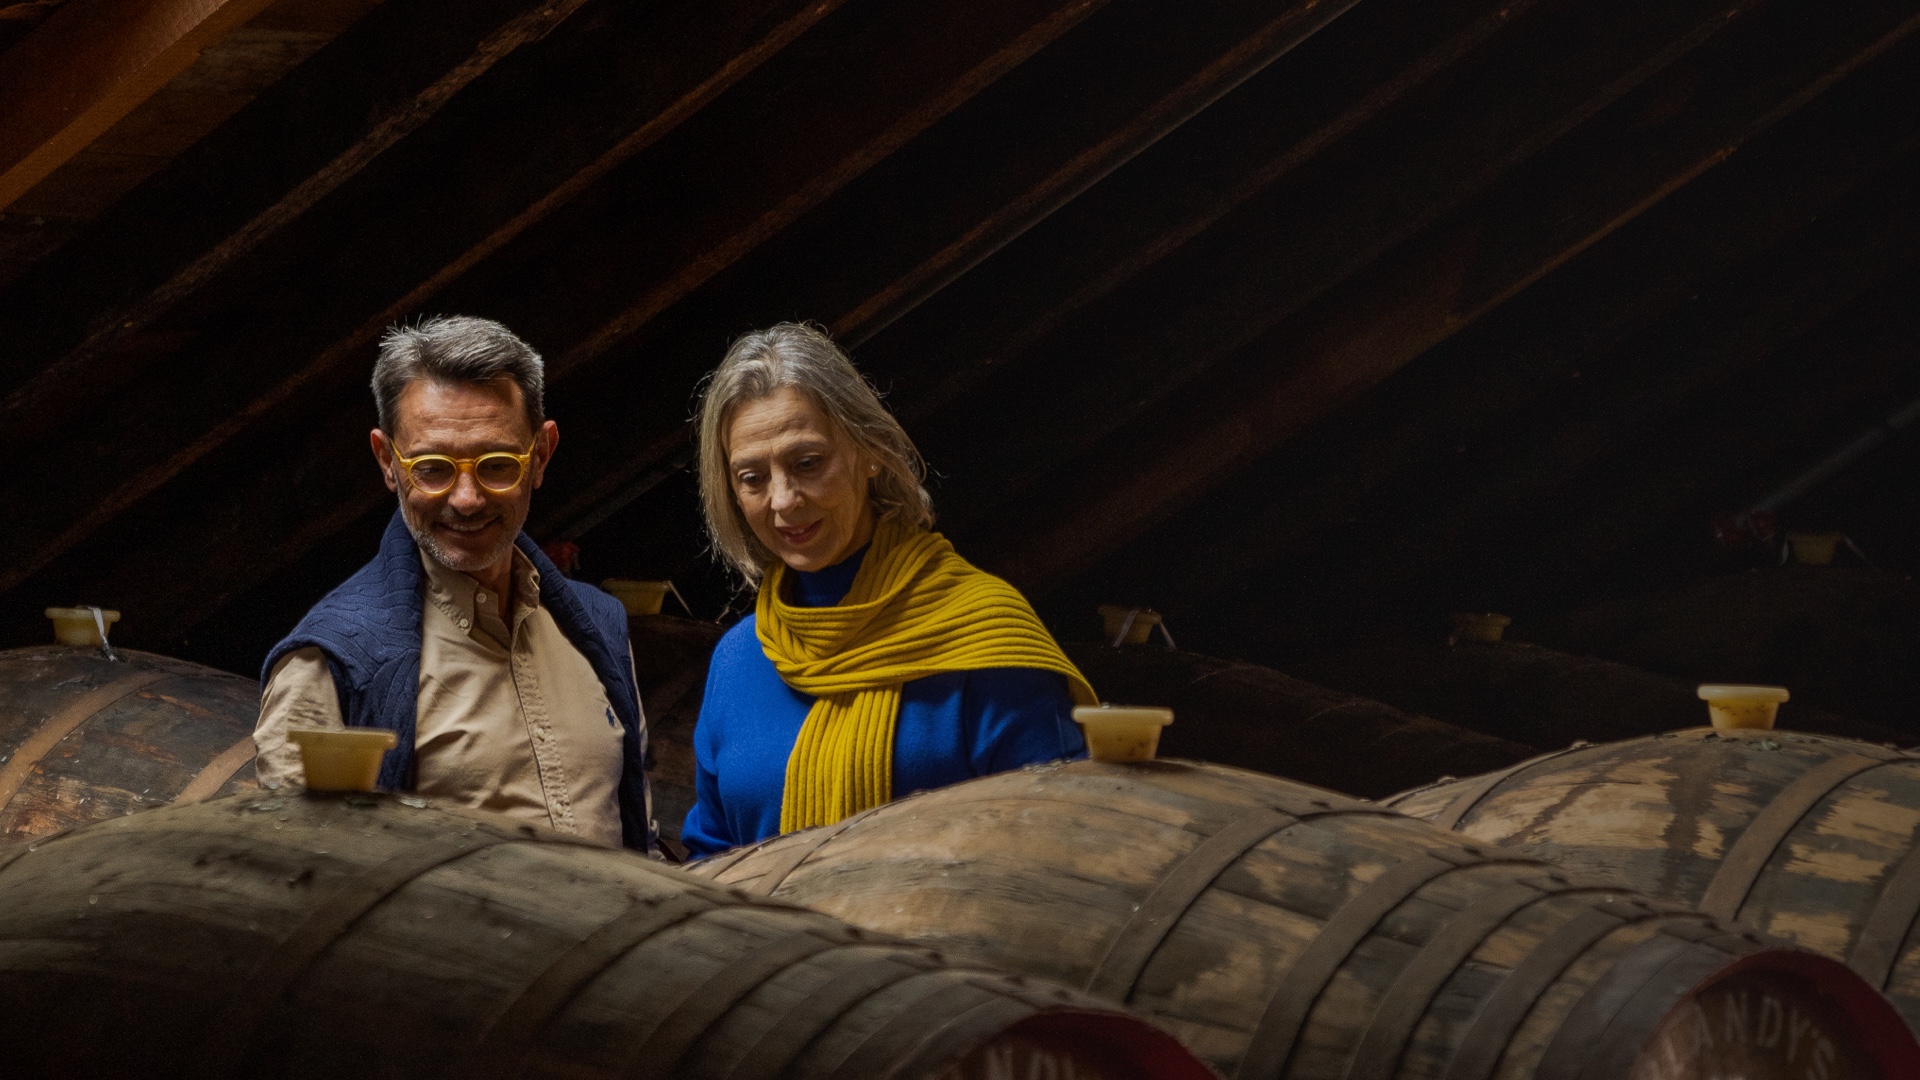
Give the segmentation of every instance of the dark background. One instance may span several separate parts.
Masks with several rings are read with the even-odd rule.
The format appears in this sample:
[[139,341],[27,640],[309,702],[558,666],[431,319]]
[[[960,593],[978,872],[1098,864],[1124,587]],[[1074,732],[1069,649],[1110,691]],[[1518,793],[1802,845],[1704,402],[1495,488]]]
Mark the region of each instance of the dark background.
[[[704,619],[744,603],[703,549],[686,436],[697,381],[738,333],[781,319],[817,319],[847,345],[927,454],[940,526],[969,558],[1024,588],[1061,637],[1095,637],[1097,602],[1153,605],[1186,648],[1281,666],[1383,639],[1438,640],[1454,610],[1503,610],[1544,636],[1581,609],[1778,562],[1778,544],[1719,542],[1715,521],[1742,511],[1920,396],[1920,5],[1910,0],[1387,0],[1233,3],[1204,0],[670,0],[574,0],[533,30],[526,0],[282,0],[95,147],[0,214],[0,499],[0,643],[44,641],[44,605],[93,602],[125,613],[114,640],[247,673],[308,605],[367,558],[392,506],[366,451],[374,338],[392,320],[447,311],[500,318],[547,355],[562,446],[529,531],[581,545],[584,577],[673,578]],[[1907,428],[1779,514],[1779,527],[1845,531],[1897,592],[1920,557],[1916,429]]]

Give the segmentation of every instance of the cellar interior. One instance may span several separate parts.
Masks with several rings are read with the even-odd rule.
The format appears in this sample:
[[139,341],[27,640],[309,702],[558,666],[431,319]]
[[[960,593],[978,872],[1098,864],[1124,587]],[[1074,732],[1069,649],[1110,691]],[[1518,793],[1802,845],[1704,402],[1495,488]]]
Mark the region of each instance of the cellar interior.
[[[1920,586],[1920,4],[1913,0],[1267,0],[0,0],[0,499],[14,508],[0,545],[0,843],[109,818],[168,852],[193,847],[142,811],[181,801],[181,835],[242,834],[254,791],[250,736],[267,652],[377,550],[395,503],[368,451],[370,371],[386,328],[445,313],[497,319],[541,353],[558,444],[525,530],[577,580],[673,582],[663,610],[628,620],[661,833],[673,846],[694,797],[694,734],[715,641],[755,607],[755,592],[715,554],[701,517],[695,422],[702,382],[741,334],[787,320],[817,324],[846,351],[925,456],[936,527],[969,562],[1017,587],[1104,700],[1174,709],[1159,750],[1218,787],[1190,829],[1232,838],[1244,803],[1309,824],[1363,865],[1437,858],[1476,885],[1409,877],[1393,903],[1481,913],[1485,934],[1529,934],[1509,850],[1718,921],[1676,946],[1652,992],[1599,980],[1653,1045],[1734,1000],[1729,963],[1845,1043],[1818,1075],[1911,1075],[1920,975]],[[1563,1076],[1606,1038],[1577,1010],[1499,1027],[1500,991],[1378,976],[1381,1005],[1356,1027],[1313,996],[1209,1022],[1158,967],[1183,930],[1117,976],[1103,949],[1037,974],[1073,987],[1079,1020],[990,1028],[1001,1058],[932,1055],[759,1059],[764,1075],[989,1075],[1019,1054],[1063,1054],[1092,1076]],[[885,898],[917,836],[892,808],[861,835],[705,863],[705,877],[905,940],[940,936],[830,887],[835,866]],[[1296,856],[1251,831],[1165,924],[1238,896],[1253,923],[1318,909],[1271,883]],[[1700,683],[1785,687],[1773,734],[1707,735]],[[111,609],[117,662],[52,642],[47,608]],[[1370,921],[1338,950],[1323,936],[1326,994],[1394,948]],[[653,1075],[718,1075],[716,1011]],[[588,1046],[557,1001],[542,1017],[586,1071],[635,1050]],[[545,853],[612,890],[672,890],[637,871]],[[1711,1075],[1812,1076],[1812,1062],[1757,1053]],[[280,1032],[215,1062],[238,1070],[319,1036]],[[434,1053],[371,1039],[328,1067],[421,1059]],[[1656,1076],[1634,1040],[1581,1076]],[[1596,839],[1609,790],[1648,821]],[[998,983],[969,1008],[1034,1011],[1026,991]],[[16,876],[42,898],[74,885],[25,860]],[[1456,924],[1393,905],[1420,941]],[[1098,1024],[1133,1056],[1118,1064],[1086,1049]],[[341,825],[309,806],[290,825],[308,839]],[[1437,944],[1418,974],[1468,980]],[[1599,938],[1580,964],[1637,970]],[[25,1012],[0,1024],[0,1042],[35,1038]],[[973,953],[937,946],[1012,971],[1021,949]],[[1079,799],[1070,777],[1017,798]],[[118,754],[111,777],[86,773],[86,754]],[[1137,1031],[1098,997],[1156,1018]],[[1180,785],[1148,769],[1149,803]]]

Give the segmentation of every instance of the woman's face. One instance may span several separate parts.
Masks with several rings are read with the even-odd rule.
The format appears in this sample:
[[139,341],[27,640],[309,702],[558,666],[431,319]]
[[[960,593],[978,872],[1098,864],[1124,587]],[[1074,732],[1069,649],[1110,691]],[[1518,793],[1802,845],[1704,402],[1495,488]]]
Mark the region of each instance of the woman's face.
[[870,541],[874,528],[869,499],[869,481],[879,470],[807,395],[793,388],[784,388],[771,395],[737,406],[724,432],[732,491],[754,535],[788,567],[812,573],[837,564]]

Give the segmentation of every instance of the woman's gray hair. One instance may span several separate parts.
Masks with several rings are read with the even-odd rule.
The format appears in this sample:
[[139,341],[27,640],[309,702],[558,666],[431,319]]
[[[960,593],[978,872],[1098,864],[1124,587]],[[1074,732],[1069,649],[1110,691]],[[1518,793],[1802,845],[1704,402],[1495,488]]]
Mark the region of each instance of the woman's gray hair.
[[755,536],[733,496],[725,428],[739,406],[791,387],[807,394],[880,469],[870,482],[870,499],[877,518],[928,528],[933,522],[931,499],[924,486],[925,464],[916,447],[865,378],[823,330],[811,325],[787,322],[739,337],[706,382],[698,417],[699,479],[704,515],[716,554],[754,584],[776,557]]
[[509,377],[520,387],[531,433],[538,432],[544,420],[543,401],[544,369],[541,355],[497,321],[469,316],[435,316],[410,325],[394,325],[382,337],[371,381],[380,429],[394,437],[395,411],[402,390],[409,383],[424,378],[447,382],[482,383]]

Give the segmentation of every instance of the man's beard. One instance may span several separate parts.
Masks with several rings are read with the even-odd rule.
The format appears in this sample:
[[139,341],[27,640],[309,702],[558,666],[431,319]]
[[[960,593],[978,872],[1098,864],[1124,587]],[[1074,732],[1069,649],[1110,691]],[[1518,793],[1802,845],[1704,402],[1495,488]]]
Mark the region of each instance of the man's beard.
[[451,571],[466,573],[480,572],[494,565],[507,555],[516,538],[510,530],[502,530],[502,536],[492,547],[480,555],[451,551],[441,545],[431,529],[433,521],[417,522],[402,500],[402,517],[417,544],[436,563]]

